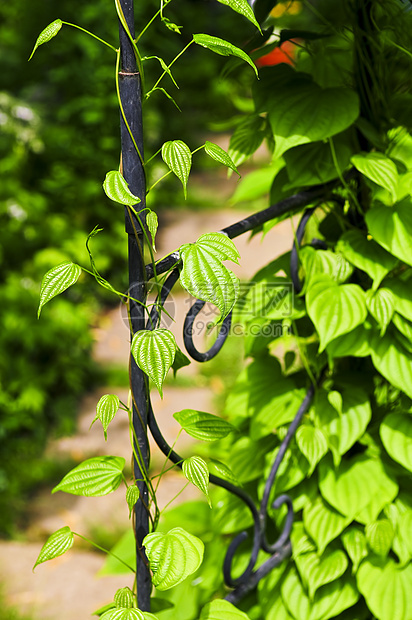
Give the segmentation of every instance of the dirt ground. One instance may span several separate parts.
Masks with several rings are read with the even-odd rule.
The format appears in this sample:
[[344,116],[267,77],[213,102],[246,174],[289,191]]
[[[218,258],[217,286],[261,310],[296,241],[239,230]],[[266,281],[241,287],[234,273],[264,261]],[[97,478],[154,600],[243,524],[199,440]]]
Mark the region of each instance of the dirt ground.
[[[104,561],[104,556],[75,545],[67,554],[41,565],[33,573],[32,568],[44,540],[58,528],[68,524],[74,531],[87,535],[96,527],[97,520],[107,527],[119,532],[129,527],[128,513],[122,493],[116,493],[100,498],[85,498],[58,493],[51,497],[49,491],[40,493],[27,508],[31,524],[22,541],[0,542],[0,577],[8,604],[38,620],[87,620],[96,609],[110,601],[118,588],[132,584],[132,579],[121,577],[102,577],[96,576]],[[122,456],[130,463],[130,448],[127,419],[118,414],[108,429],[108,443],[104,443],[100,422],[90,426],[95,414],[95,407],[100,396],[106,393],[117,393],[122,400],[127,400],[126,390],[117,386],[103,386],[98,391],[85,397],[80,407],[76,434],[51,443],[47,450],[57,458],[67,455],[79,460],[98,454],[112,454]],[[195,212],[179,210],[162,214],[159,219],[158,256],[163,256],[183,243],[193,241],[201,234],[222,228],[242,218],[243,214],[230,210],[218,212]],[[186,387],[166,387],[163,401],[153,393],[154,409],[165,437],[172,443],[179,427],[172,416],[174,412],[189,407],[213,413],[213,390],[190,386],[198,371],[198,365],[194,361],[191,366],[179,371],[187,378]],[[249,278],[263,265],[290,248],[293,238],[290,221],[285,221],[267,234],[263,241],[258,236],[248,240],[246,234],[235,241],[242,257],[241,266],[234,266],[233,270],[240,278]],[[102,364],[128,364],[129,336],[124,314],[119,308],[103,315],[95,332],[94,357]],[[175,333],[179,346],[183,347],[181,334],[183,319],[190,306],[184,292],[173,295],[172,302],[176,322],[171,328]],[[160,489],[159,503],[161,507],[166,505],[182,486],[181,478],[172,472]],[[179,497],[179,501],[196,496],[197,490],[193,487],[189,488]],[[154,467],[161,465],[161,459],[152,445]],[[179,440],[179,450],[188,449],[188,438]]]

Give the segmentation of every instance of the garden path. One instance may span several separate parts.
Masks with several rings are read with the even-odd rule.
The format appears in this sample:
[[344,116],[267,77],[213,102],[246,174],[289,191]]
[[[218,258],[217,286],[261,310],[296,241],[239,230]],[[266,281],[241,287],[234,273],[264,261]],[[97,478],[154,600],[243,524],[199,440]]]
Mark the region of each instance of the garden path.
[[[87,620],[94,611],[111,600],[117,588],[132,584],[132,579],[123,577],[99,577],[97,573],[104,563],[104,556],[77,544],[69,553],[39,566],[34,574],[31,570],[45,538],[61,526],[68,525],[74,530],[86,535],[103,529],[114,534],[129,527],[123,494],[117,493],[101,498],[83,498],[59,493],[50,498],[50,489],[38,494],[28,506],[30,525],[22,542],[0,542],[0,577],[6,596],[6,602],[35,620]],[[92,455],[109,453],[124,456],[130,463],[130,453],[127,420],[119,414],[109,427],[108,442],[104,442],[101,428],[98,423],[89,428],[95,414],[96,401],[105,393],[117,393],[122,399],[127,400],[127,390],[109,386],[104,386],[94,393],[86,395],[80,407],[77,431],[75,435],[51,442],[47,452],[61,458],[68,455],[79,461]],[[201,212],[180,210],[160,214],[158,241],[158,256],[163,256],[183,243],[193,241],[201,234],[222,228],[242,217],[239,211],[232,210]],[[184,378],[183,387],[166,387],[164,400],[153,394],[155,412],[166,437],[172,442],[178,429],[171,414],[189,406],[201,410],[213,412],[215,394],[221,387],[221,377],[207,387],[195,387],[199,364],[194,363],[178,373]],[[234,271],[242,278],[249,278],[261,267],[278,255],[290,248],[293,237],[289,219],[271,230],[262,241],[260,236],[247,240],[247,234],[235,241],[242,257],[241,266],[235,266]],[[118,308],[103,315],[95,332],[94,358],[103,364],[128,364],[129,337],[124,313]],[[182,320],[189,307],[186,295],[180,292],[175,294],[169,308],[176,315],[176,325],[173,330],[181,347]],[[183,485],[179,474],[170,473],[160,488],[159,504],[164,507]],[[196,496],[197,489],[189,488],[179,497],[179,501]],[[183,453],[187,450],[189,441],[182,436],[178,446]],[[153,459],[154,467],[159,467],[161,461],[154,454]]]

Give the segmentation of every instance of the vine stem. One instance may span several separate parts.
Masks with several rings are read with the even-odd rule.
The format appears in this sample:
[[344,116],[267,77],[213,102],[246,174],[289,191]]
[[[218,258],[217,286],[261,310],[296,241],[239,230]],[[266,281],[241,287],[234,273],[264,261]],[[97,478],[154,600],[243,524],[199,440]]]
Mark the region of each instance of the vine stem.
[[164,70],[160,77],[158,79],[153,87],[150,92],[157,88],[159,84],[163,78],[168,72],[173,65],[184,53],[194,42],[193,38],[181,51],[172,61],[168,66],[166,70]]
[[93,541],[82,535],[76,532],[72,532],[72,533],[98,549],[109,555],[113,557],[124,565],[130,570],[134,573],[135,573],[135,569],[132,567],[118,556],[109,550],[99,545]]
[[91,32],[75,24],[62,21],[62,24],[72,27],[81,31],[87,34],[105,45],[110,48],[117,53],[117,49],[113,46],[107,42]]

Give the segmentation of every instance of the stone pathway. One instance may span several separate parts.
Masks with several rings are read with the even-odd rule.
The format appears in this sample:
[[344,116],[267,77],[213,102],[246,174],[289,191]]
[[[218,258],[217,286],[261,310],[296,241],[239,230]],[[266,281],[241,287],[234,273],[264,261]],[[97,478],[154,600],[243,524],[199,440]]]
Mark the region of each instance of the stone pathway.
[[[94,611],[111,600],[117,588],[133,583],[129,577],[98,577],[97,573],[104,563],[104,556],[90,551],[78,544],[69,552],[59,558],[38,566],[34,575],[31,570],[44,540],[57,529],[65,525],[86,536],[100,523],[108,530],[123,532],[130,526],[123,493],[117,492],[103,498],[85,498],[58,493],[50,497],[49,490],[38,494],[29,507],[31,524],[26,533],[26,542],[0,542],[0,577],[8,603],[37,620],[87,620]],[[127,390],[108,385],[85,397],[80,409],[76,434],[51,443],[47,452],[58,458],[67,455],[78,461],[99,454],[110,454],[122,456],[130,463],[130,447],[126,414],[120,411],[108,430],[108,441],[104,442],[101,426],[98,421],[89,429],[94,416],[97,401],[104,393],[116,393],[123,401],[127,401]],[[175,249],[180,244],[196,240],[203,233],[218,230],[242,218],[242,213],[230,210],[215,212],[195,212],[179,210],[160,214],[158,244],[160,257]],[[167,440],[172,444],[179,429],[172,413],[188,407],[213,412],[213,389],[194,387],[198,365],[194,363],[180,371],[182,377],[186,377],[189,388],[166,387],[163,401],[153,392],[153,404],[159,424]],[[293,236],[290,221],[285,221],[267,234],[262,243],[260,236],[248,240],[246,234],[235,241],[242,257],[241,265],[232,268],[240,278],[249,278],[261,267],[291,246]],[[95,358],[100,362],[127,366],[129,351],[129,337],[126,318],[120,307],[103,315],[99,327],[95,329]],[[173,295],[168,309],[177,322],[171,327],[181,348],[183,319],[190,306],[186,295],[182,292]],[[171,472],[160,487],[159,504],[164,507],[184,485],[179,474]],[[185,455],[190,447],[190,439],[183,432],[177,448]],[[151,445],[153,468],[160,468],[164,459]],[[189,488],[179,497],[179,501],[197,496],[197,489]]]

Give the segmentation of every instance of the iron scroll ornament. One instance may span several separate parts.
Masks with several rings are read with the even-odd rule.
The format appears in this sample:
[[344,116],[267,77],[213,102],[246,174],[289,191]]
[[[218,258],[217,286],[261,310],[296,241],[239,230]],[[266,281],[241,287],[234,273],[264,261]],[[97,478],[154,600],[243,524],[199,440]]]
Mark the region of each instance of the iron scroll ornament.
[[[304,415],[311,405],[317,385],[311,384],[278,450],[265,485],[262,499],[258,509],[251,496],[242,489],[222,478],[209,473],[209,483],[222,487],[242,500],[250,511],[253,519],[253,540],[248,565],[241,575],[235,578],[232,574],[232,565],[238,549],[249,536],[247,531],[243,531],[234,538],[228,548],[223,565],[223,573],[225,584],[232,589],[224,598],[235,605],[257,585],[259,581],[293,553],[290,537],[294,519],[292,500],[286,493],[276,498],[271,507],[276,510],[285,505],[288,510],[283,527],[276,541],[271,543],[267,540],[266,531],[270,493],[275,482],[278,471],[290,443]],[[298,226],[296,239],[291,254],[291,265],[292,283],[296,292],[300,292],[302,287],[298,275],[297,251],[302,241],[307,222],[321,201],[341,201],[340,197],[334,196],[332,192],[339,184],[335,181],[297,194],[250,216],[220,231],[232,238],[254,229],[266,222],[287,213],[291,214],[305,206],[316,204],[305,211]],[[193,342],[193,324],[196,317],[206,303],[201,300],[196,300],[188,312],[184,324],[184,343],[188,354],[198,362],[204,362],[213,358],[222,348],[230,331],[231,313],[225,318],[214,344],[205,352],[198,351]],[[157,263],[155,267],[157,276],[171,270],[162,286],[147,322],[146,329],[153,330],[160,321],[159,307],[163,307],[173,287],[179,279],[179,254],[175,252]],[[158,425],[149,398],[148,426],[158,447],[169,460],[181,468],[184,459],[166,442]],[[255,567],[260,549],[271,556],[255,570]],[[154,276],[154,264],[148,264],[145,269],[148,279]],[[323,247],[324,243],[313,239],[313,247]],[[354,175],[352,171],[347,176],[347,180]]]

